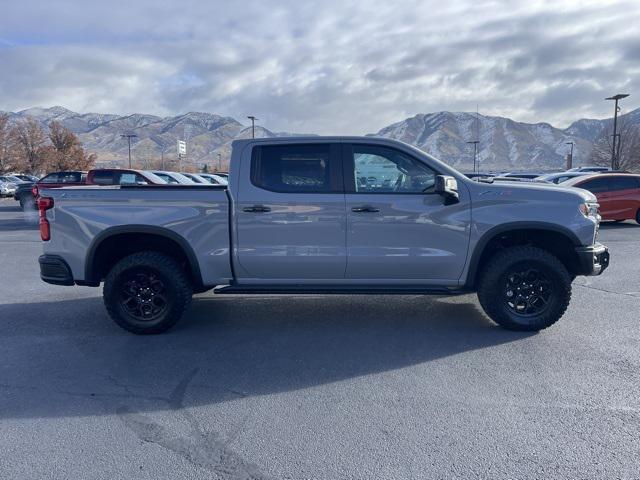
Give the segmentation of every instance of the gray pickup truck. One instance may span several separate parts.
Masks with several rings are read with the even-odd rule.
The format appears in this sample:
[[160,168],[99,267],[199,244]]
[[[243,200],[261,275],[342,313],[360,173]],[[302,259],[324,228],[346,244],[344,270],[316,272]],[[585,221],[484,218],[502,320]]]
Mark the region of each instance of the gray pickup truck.
[[160,333],[174,325],[184,313],[193,294],[213,289],[214,294],[454,294],[475,291],[484,310],[498,325],[515,330],[541,330],[561,318],[570,301],[572,280],[578,275],[599,275],[609,264],[608,248],[596,242],[600,217],[595,196],[586,190],[534,184],[475,182],[423,152],[400,142],[374,137],[297,137],[235,141],[233,145],[228,186],[153,185],[100,187],[86,186],[49,190],[38,202],[44,253],[39,259],[42,280],[51,284],[99,286],[104,281],[104,301],[109,315],[122,327],[137,334]]

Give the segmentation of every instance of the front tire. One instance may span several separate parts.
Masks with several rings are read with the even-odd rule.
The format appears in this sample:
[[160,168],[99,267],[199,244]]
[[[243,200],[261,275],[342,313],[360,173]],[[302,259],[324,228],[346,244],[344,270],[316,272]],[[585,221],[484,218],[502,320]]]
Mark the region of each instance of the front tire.
[[639,209],[636,214],[636,221],[639,225],[640,223],[640,209]]
[[110,316],[121,328],[136,334],[155,334],[165,332],[177,323],[190,303],[193,291],[192,285],[186,273],[177,261],[166,255],[156,252],[140,252],[128,256],[119,261],[108,274],[104,282],[103,297],[106,308]]
[[565,267],[554,255],[542,249],[528,246],[517,246],[500,251],[492,257],[480,279],[477,292],[480,303],[484,310],[491,319],[504,328],[519,331],[538,331],[552,325],[562,317],[571,299],[571,285],[572,279]]

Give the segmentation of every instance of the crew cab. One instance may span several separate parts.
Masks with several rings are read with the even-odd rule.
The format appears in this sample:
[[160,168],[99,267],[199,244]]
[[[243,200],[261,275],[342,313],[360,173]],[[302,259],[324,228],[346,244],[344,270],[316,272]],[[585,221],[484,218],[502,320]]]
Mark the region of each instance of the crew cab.
[[103,296],[107,312],[119,326],[138,334],[159,333],[175,325],[187,308],[193,294],[213,289],[214,294],[314,293],[407,294],[450,295],[475,291],[487,316],[508,330],[539,330],[555,323],[567,308],[575,275],[599,275],[609,266],[609,249],[596,242],[599,220],[595,195],[585,190],[540,184],[475,182],[422,151],[401,142],[373,137],[297,137],[237,140],[233,144],[228,185],[129,185],[100,187],[86,186],[51,190],[38,201],[44,253],[39,259],[42,279],[51,284],[99,286],[104,281]]

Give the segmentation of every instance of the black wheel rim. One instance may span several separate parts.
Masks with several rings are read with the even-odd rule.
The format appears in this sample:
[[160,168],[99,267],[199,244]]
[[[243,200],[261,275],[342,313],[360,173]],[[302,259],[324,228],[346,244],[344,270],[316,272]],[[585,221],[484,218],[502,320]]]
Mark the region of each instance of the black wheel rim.
[[548,309],[553,295],[553,288],[552,283],[549,279],[539,268],[533,267],[515,268],[508,272],[506,276],[504,288],[504,298],[508,309],[513,313],[521,317],[530,317],[539,315]]
[[149,322],[157,319],[163,315],[168,307],[168,295],[164,281],[156,272],[136,269],[124,273],[121,285],[120,294],[120,304],[123,310],[132,317],[139,321]]

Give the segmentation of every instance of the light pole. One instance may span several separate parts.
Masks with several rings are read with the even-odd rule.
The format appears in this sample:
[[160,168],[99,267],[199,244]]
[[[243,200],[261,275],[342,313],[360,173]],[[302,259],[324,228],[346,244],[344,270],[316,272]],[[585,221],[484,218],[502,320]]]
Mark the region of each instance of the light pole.
[[222,169],[221,168],[221,153],[217,153],[218,161],[218,171],[219,173]]
[[255,121],[260,119],[252,115],[246,117],[251,120],[252,124],[252,138],[255,138]]
[[128,144],[128,152],[129,168],[133,167],[132,166],[131,159],[131,138],[134,138],[138,136],[135,134],[121,134],[120,136],[124,138],[127,138]]
[[617,133],[617,115],[619,110],[618,103],[620,99],[625,98],[629,96],[629,94],[617,94],[604,100],[615,100],[614,115],[613,138],[612,146],[611,165],[611,170],[618,170],[618,162],[616,146],[616,140],[620,140]]
[[574,142],[572,141],[568,142],[564,142],[566,143],[564,144],[571,145],[571,149],[566,162],[566,170],[568,170],[572,168],[572,162],[573,154]]
[[474,173],[476,172],[476,165],[477,149],[479,142],[479,140],[475,140],[473,141],[468,141],[465,143],[469,144],[473,144],[474,146],[473,169]]

